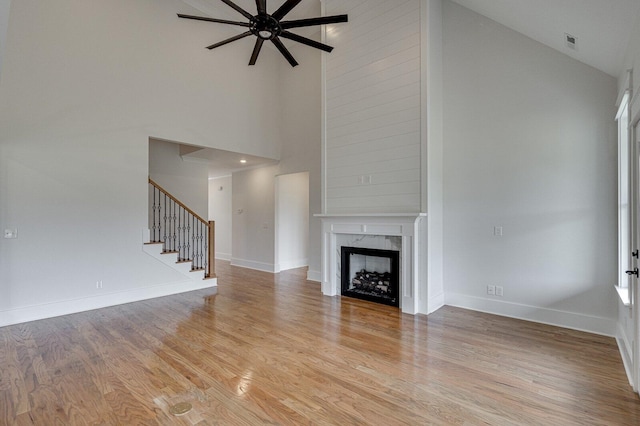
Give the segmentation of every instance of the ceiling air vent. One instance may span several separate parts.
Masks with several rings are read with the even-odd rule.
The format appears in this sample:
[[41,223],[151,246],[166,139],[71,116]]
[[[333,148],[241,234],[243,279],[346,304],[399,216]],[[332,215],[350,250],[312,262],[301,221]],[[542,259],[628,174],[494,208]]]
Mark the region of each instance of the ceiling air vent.
[[571,34],[565,33],[566,46],[569,48],[573,50],[577,50],[577,38]]

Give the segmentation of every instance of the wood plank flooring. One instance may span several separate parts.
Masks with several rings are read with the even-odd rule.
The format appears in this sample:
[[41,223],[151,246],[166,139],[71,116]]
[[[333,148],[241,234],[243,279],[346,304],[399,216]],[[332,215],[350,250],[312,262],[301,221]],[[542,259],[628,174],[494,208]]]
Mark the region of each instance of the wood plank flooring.
[[[0,425],[450,425],[640,425],[640,400],[629,387],[614,339],[448,307],[428,316],[404,316],[395,308],[349,299],[322,297],[318,283],[306,281],[304,269],[274,275],[232,267],[227,262],[218,262],[219,289],[200,291],[18,325],[0,328]],[[179,417],[172,414],[171,407],[185,401],[194,408]]]

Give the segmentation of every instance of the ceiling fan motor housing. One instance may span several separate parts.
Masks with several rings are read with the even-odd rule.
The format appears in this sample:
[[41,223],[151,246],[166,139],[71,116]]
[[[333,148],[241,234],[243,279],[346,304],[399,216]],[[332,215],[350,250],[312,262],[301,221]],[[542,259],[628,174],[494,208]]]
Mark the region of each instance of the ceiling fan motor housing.
[[251,23],[250,31],[255,35],[265,40],[270,40],[280,35],[282,29],[279,22],[270,15],[266,14],[260,14],[255,16]]

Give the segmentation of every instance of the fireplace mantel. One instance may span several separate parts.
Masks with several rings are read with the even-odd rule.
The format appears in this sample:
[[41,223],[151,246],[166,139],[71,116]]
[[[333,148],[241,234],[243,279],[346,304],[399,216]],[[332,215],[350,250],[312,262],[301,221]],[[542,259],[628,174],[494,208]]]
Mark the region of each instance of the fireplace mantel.
[[366,213],[362,214],[317,214],[313,216],[320,218],[322,222],[322,294],[329,296],[339,296],[341,291],[340,273],[338,265],[340,258],[340,247],[337,242],[337,236],[341,234],[351,235],[388,236],[396,236],[401,238],[401,245],[400,308],[404,313],[415,314],[419,312],[421,299],[426,298],[426,274],[420,268],[426,266],[426,261],[420,262],[420,254],[424,249],[426,242],[426,236],[422,230],[426,228],[422,223],[427,213]]

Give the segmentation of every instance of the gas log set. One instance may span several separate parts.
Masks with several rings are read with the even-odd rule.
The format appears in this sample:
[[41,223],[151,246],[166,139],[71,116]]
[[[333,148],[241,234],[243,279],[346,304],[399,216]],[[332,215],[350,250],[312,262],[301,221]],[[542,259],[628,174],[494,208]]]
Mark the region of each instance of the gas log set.
[[387,271],[386,273],[370,272],[363,269],[355,273],[355,275],[351,282],[351,286],[350,290],[356,292],[362,292],[367,294],[384,296],[390,294],[390,285],[391,275]]

